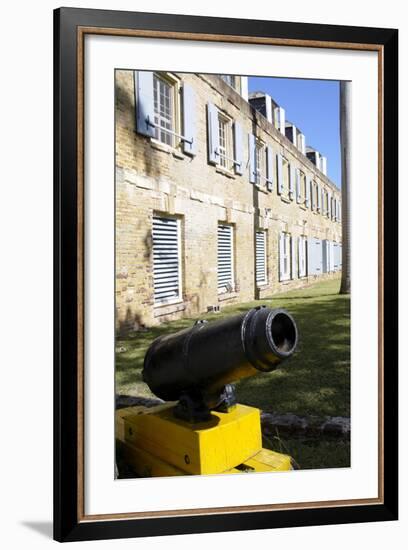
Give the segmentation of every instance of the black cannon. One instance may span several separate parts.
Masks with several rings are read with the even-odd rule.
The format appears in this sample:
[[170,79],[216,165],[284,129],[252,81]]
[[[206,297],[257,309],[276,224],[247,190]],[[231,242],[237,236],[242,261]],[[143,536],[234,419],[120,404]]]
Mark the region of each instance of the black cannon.
[[235,395],[232,382],[263,372],[269,372],[294,353],[298,339],[298,331],[293,317],[283,309],[271,309],[261,305],[245,313],[214,322],[198,321],[191,328],[182,330],[174,334],[159,337],[150,346],[144,359],[143,379],[154,394],[166,401],[180,401],[173,411],[175,415],[185,420],[196,421],[207,420],[210,415],[210,410],[227,411],[235,405]]

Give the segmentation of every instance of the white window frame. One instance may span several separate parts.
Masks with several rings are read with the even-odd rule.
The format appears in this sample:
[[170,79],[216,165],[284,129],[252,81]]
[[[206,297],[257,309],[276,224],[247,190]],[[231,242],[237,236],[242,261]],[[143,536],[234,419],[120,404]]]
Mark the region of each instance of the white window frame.
[[261,140],[257,139],[255,142],[255,166],[256,174],[255,181],[256,185],[260,186],[264,182],[266,186],[266,153],[265,144]]
[[[217,223],[217,284],[218,294],[226,294],[235,291],[235,257],[234,253],[235,241],[235,229],[234,225],[222,222]],[[231,254],[230,258],[231,270],[231,279],[232,280],[220,287],[219,284],[219,271],[218,256],[219,252],[218,245],[219,247],[218,229],[221,227],[226,227],[230,228],[231,236]],[[231,289],[226,288],[226,284],[230,284]]]
[[[258,287],[268,284],[267,257],[267,231],[260,229],[256,231],[255,244],[255,276],[256,284]],[[257,235],[259,235],[262,234],[263,238],[263,244],[264,250],[263,257],[264,275],[264,279],[258,281],[257,264],[258,266],[257,247]]]
[[289,161],[286,157],[282,155],[282,172],[283,186],[281,197],[287,198],[289,197],[290,183],[290,176],[291,178],[290,170],[291,170]]
[[304,235],[300,235],[299,238],[300,247],[298,247],[298,268],[299,278],[307,277],[307,237]]
[[[180,81],[168,73],[155,72],[153,75],[153,94],[154,116],[154,123],[157,127],[155,129],[155,136],[151,138],[155,142],[174,149],[178,149],[181,144],[180,134],[181,124],[180,117],[181,117],[180,94]],[[159,116],[156,110],[156,103],[155,98],[157,81],[160,81],[170,88],[172,97],[171,100],[172,111],[171,122],[171,127],[167,129],[170,131],[166,132],[160,128],[160,121]],[[166,139],[162,139],[162,137],[168,136]]]
[[178,217],[166,214],[156,213],[153,216],[153,220],[156,218],[167,219],[171,219],[176,221],[177,231],[177,253],[178,285],[178,292],[177,296],[170,298],[165,298],[160,300],[156,300],[155,296],[154,285],[154,260],[153,256],[154,252],[154,248],[153,225],[152,228],[152,255],[153,277],[153,291],[154,307],[159,307],[165,305],[169,305],[178,303],[182,301],[183,274],[182,267],[182,257],[181,234],[181,219]]
[[[286,281],[291,279],[291,269],[292,265],[291,250],[291,234],[287,232],[281,232],[284,236],[284,245],[283,258],[279,258],[280,265],[284,266],[287,268],[282,270],[282,274],[280,280],[281,282]],[[279,252],[280,254],[280,249]]]
[[[233,152],[233,130],[232,126],[233,122],[231,118],[218,109],[218,129],[219,141],[218,160],[217,165],[228,172],[233,173],[234,169]],[[225,139],[225,145],[221,145],[222,137]],[[222,128],[223,128],[224,136],[222,136]]]

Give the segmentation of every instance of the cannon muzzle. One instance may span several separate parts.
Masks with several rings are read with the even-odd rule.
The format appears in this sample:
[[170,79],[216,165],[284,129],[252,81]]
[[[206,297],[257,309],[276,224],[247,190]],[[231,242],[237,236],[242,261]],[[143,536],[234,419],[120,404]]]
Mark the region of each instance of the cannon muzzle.
[[290,357],[296,349],[298,338],[298,331],[293,317],[283,309],[271,309],[261,305],[245,313],[213,322],[197,321],[192,327],[173,334],[162,336],[153,341],[145,356],[143,372],[143,379],[154,394],[166,401],[176,401],[200,403],[199,407],[204,411],[213,408],[219,407],[223,400],[231,400],[232,391],[228,388],[231,383],[256,374],[273,370],[284,360]]

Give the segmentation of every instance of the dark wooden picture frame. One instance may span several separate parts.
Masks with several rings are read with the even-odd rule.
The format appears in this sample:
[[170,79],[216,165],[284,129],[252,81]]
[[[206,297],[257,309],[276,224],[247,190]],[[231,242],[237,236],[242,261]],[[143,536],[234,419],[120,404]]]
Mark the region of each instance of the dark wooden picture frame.
[[[54,538],[59,541],[66,541],[271,528],[280,527],[396,520],[398,507],[397,384],[397,270],[398,126],[397,122],[398,78],[398,30],[392,29],[354,27],[127,12],[60,8],[54,14],[54,293]],[[379,302],[379,432],[379,493],[376,499],[251,507],[243,506],[221,509],[181,510],[100,517],[86,516],[84,512],[84,485],[83,462],[84,449],[83,412],[84,394],[83,390],[84,346],[83,330],[84,292],[83,273],[84,263],[83,94],[83,53],[84,37],[88,34],[97,34],[244,43],[376,51],[379,59],[379,140],[378,144],[379,218]]]

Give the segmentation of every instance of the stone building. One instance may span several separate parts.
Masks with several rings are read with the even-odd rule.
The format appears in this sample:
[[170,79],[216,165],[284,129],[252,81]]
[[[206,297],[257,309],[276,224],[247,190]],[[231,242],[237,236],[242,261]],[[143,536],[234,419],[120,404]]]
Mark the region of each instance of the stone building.
[[293,123],[286,121],[285,110],[266,94],[256,93],[248,97],[248,79],[236,76],[117,70],[115,79],[116,157],[116,317],[118,331],[132,330],[188,315],[195,315],[236,303],[262,299],[284,290],[305,286],[320,278],[336,277],[341,267],[341,192],[326,176],[327,162],[318,151],[306,146],[306,137]]

